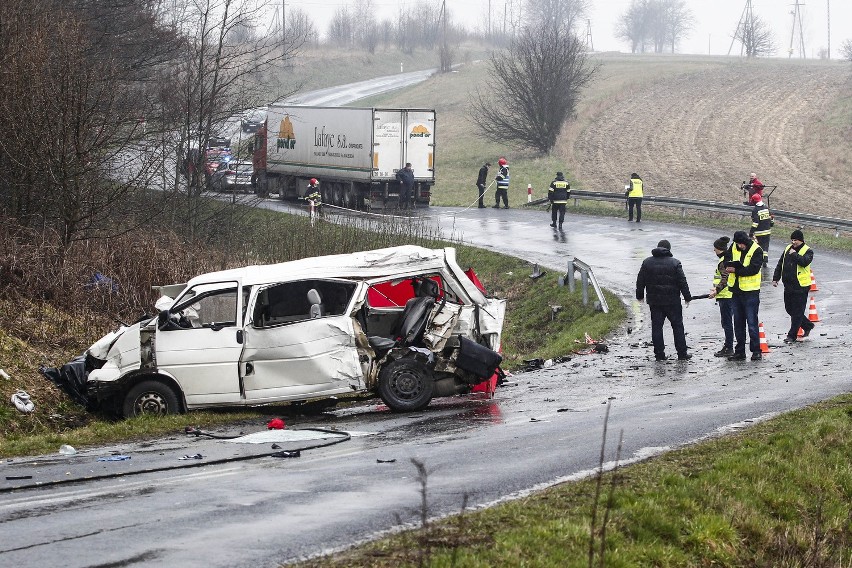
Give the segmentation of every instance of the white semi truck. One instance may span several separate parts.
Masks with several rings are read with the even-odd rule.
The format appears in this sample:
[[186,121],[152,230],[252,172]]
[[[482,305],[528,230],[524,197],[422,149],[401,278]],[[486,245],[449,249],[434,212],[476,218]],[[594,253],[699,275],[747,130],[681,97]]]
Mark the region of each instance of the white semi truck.
[[407,164],[411,162],[415,180],[412,198],[418,205],[428,205],[435,178],[435,111],[428,109],[401,109],[299,106],[295,105],[274,104],[269,107],[265,123],[255,134],[251,146],[254,167],[253,182],[257,194],[265,197],[272,193],[278,194],[281,199],[297,199],[305,196],[310,178],[319,179],[323,202],[349,208],[382,208],[398,204],[400,184],[395,174]]

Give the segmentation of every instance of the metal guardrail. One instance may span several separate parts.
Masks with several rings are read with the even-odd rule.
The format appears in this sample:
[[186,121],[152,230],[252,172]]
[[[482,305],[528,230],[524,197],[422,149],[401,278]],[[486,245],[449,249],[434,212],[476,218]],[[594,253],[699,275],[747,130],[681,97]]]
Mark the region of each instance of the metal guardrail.
[[[681,208],[681,217],[685,216],[687,209],[701,210],[722,213],[747,216],[751,214],[752,207],[744,205],[721,202],[662,196],[652,196],[644,195],[642,205],[649,204],[672,208]],[[842,232],[852,232],[852,220],[772,209],[772,214],[776,220],[788,221],[804,228],[808,226],[834,229],[836,238]],[[624,202],[626,199],[623,193],[576,190],[571,189],[571,198],[576,202],[583,200],[619,202]],[[548,199],[537,199],[525,205],[532,205],[546,203]]]
[[569,285],[569,291],[573,293],[575,289],[575,272],[580,272],[583,305],[588,305],[589,301],[589,284],[591,284],[598,297],[598,301],[595,307],[600,309],[604,313],[608,313],[608,305],[604,295],[598,283],[591,267],[575,257],[568,262],[568,268],[566,274],[560,277],[558,282],[560,286]]

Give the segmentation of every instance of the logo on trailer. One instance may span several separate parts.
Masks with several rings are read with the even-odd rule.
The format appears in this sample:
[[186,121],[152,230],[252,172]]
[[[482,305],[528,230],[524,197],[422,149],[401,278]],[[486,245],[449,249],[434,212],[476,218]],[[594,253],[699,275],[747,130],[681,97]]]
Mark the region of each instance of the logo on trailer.
[[285,149],[290,150],[295,149],[296,141],[292,123],[290,120],[289,115],[285,115],[280,124],[277,140],[277,149]]
[[418,124],[412,128],[410,133],[409,138],[427,138],[431,137],[431,134],[427,128],[422,124]]

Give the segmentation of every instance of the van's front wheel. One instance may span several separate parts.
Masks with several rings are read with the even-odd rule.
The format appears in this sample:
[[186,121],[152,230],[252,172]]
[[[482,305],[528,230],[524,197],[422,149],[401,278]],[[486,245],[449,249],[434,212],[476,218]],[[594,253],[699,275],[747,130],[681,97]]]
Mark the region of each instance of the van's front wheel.
[[380,373],[378,387],[380,397],[391,410],[400,412],[421,410],[427,406],[433,397],[434,382],[431,373],[425,365],[413,358],[403,358],[395,360],[384,366]]
[[130,389],[124,397],[122,412],[123,416],[127,418],[143,415],[150,415],[161,416],[181,413],[181,407],[177,395],[171,387],[159,381],[153,380],[148,380],[139,383]]

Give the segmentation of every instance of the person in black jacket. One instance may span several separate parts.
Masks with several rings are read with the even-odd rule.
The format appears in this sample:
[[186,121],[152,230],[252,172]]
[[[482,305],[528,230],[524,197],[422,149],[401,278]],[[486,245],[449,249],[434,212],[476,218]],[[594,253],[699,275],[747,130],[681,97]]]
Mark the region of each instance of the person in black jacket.
[[485,162],[483,166],[480,168],[476,184],[478,193],[478,208],[485,208],[483,197],[486,190],[486,184],[487,180],[488,170],[491,165],[490,162]]
[[777,287],[779,281],[783,282],[784,290],[783,297],[786,311],[791,318],[791,325],[784,342],[789,343],[796,342],[799,328],[803,329],[803,336],[807,337],[815,326],[804,314],[811,283],[811,266],[813,259],[813,250],[805,244],[803,232],[797,229],[791,233],[791,244],[787,246],[778,261],[772,280],[772,286]]
[[652,332],[652,340],[656,361],[666,360],[663,332],[663,323],[667,317],[670,323],[679,360],[688,360],[693,356],[687,352],[682,310],[680,300],[681,294],[688,305],[692,298],[681,262],[673,257],[669,241],[661,240],[652,252],[652,256],[644,259],[637,277],[636,288],[636,299],[642,301],[647,296],[646,301],[650,308]]
[[412,198],[414,183],[414,175],[411,163],[406,163],[404,168],[397,172],[396,177],[400,184],[399,193],[399,206],[403,209],[408,209]]

